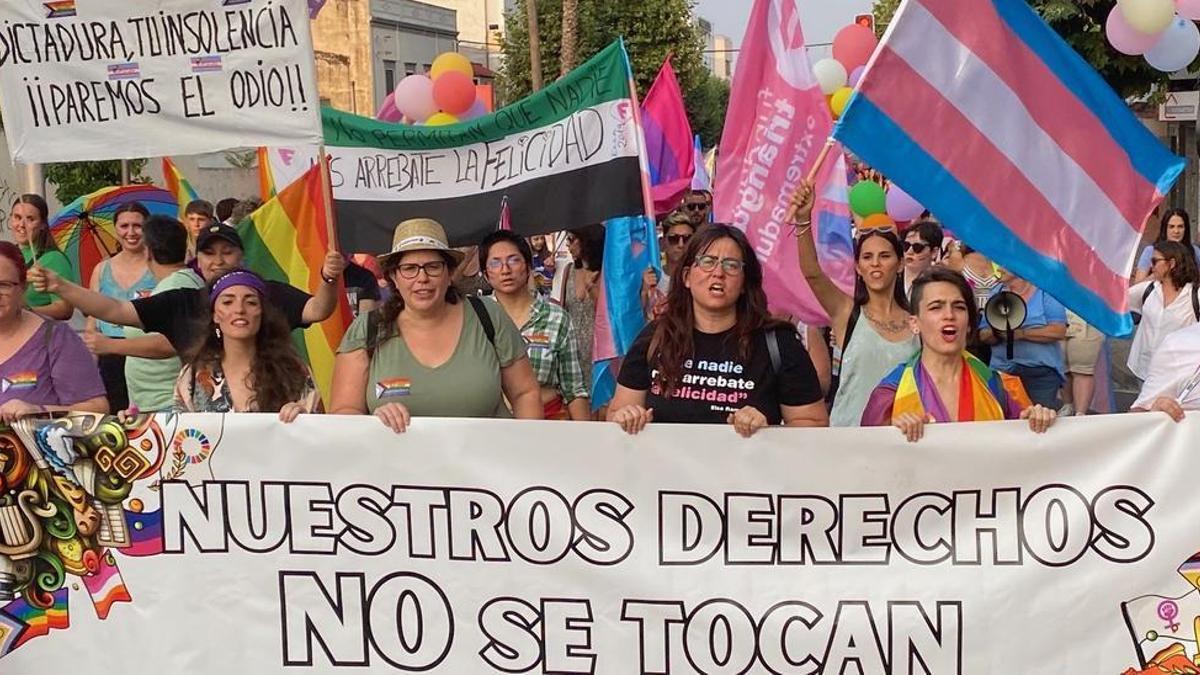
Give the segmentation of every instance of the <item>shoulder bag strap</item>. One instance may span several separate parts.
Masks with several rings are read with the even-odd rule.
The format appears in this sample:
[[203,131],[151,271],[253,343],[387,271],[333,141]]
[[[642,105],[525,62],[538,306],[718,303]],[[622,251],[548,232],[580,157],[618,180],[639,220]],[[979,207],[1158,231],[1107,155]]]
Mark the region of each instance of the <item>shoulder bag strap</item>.
[[467,300],[473,309],[481,324],[489,343],[495,346],[495,327],[488,312],[483,300],[475,296],[467,296]]

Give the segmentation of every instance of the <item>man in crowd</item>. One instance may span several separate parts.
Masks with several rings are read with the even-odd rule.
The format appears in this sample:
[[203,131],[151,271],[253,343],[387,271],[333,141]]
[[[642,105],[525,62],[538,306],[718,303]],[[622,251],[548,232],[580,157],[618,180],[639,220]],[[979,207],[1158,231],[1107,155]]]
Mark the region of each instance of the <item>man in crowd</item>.
[[677,209],[665,219],[662,225],[662,243],[661,247],[665,254],[665,261],[662,278],[657,278],[652,268],[646,270],[643,280],[643,296],[648,318],[653,319],[658,315],[670,290],[672,274],[681,262],[689,241],[697,229],[692,213]]
[[202,230],[214,221],[214,209],[210,202],[203,200],[195,200],[186,204],[184,218],[184,222],[191,241],[195,242]]
[[[155,412],[170,409],[173,403],[173,392],[175,380],[182,366],[170,343],[163,335],[146,333],[138,328],[125,327],[126,340],[116,341],[126,345],[147,344],[154,350],[150,358],[126,358],[125,373],[131,404],[143,412]],[[187,234],[182,224],[172,218],[157,216],[149,219],[142,230],[150,257],[148,266],[158,282],[152,292],[152,296],[178,289],[203,289],[204,280],[185,264],[187,248]]]
[[1182,421],[1185,411],[1200,411],[1200,322],[1172,333],[1165,338],[1151,359],[1148,376],[1143,385],[1138,399],[1131,409],[1135,412],[1158,411],[1165,412],[1176,421]]
[[937,223],[930,221],[921,221],[914,224],[905,231],[903,243],[905,292],[907,296],[913,282],[921,273],[941,261],[941,249],[944,237],[943,231]]
[[[51,289],[86,314],[108,322],[138,328],[164,335],[178,355],[188,356],[203,337],[203,326],[209,314],[208,294],[202,289],[177,289],[131,301],[115,300],[76,285],[50,271],[35,266],[29,273],[29,282],[36,288]],[[325,320],[334,313],[338,300],[338,280],[345,268],[345,261],[339,252],[331,251],[326,255],[321,272],[323,283],[313,296],[284,283],[267,281],[268,298],[284,315],[291,329],[301,328]],[[224,224],[213,224],[200,233],[197,243],[196,265],[206,284],[242,266],[244,251],[242,241],[236,230]]]
[[700,190],[692,190],[685,198],[679,210],[684,212],[689,218],[694,229],[699,228],[702,224],[709,222],[712,204],[712,195],[708,191]]

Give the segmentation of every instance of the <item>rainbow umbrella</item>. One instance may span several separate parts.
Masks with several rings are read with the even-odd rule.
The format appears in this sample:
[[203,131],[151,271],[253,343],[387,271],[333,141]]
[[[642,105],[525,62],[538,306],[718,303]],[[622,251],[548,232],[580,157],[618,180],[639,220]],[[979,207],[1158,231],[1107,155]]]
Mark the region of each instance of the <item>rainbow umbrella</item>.
[[162,215],[174,218],[178,216],[179,206],[174,196],[169,191],[150,185],[131,185],[105,188],[78,198],[55,215],[50,223],[50,229],[58,246],[66,255],[79,275],[80,283],[87,284],[96,265],[120,250],[115,228],[115,213],[122,205],[135,201],[140,202],[153,215]]

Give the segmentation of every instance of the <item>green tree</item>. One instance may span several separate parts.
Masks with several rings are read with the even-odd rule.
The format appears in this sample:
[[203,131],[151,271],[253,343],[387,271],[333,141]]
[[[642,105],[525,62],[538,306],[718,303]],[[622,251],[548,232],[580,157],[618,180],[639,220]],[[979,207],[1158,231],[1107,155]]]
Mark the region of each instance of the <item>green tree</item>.
[[[45,178],[55,185],[55,196],[63,205],[68,204],[80,196],[90,193],[105,187],[121,185],[121,166],[119,161],[100,161],[98,162],[80,162],[49,164],[45,166]],[[148,182],[140,173],[146,164],[145,158],[129,161],[131,181],[135,183]]]
[[[578,62],[582,63],[616,39],[624,37],[639,95],[644,96],[666,57],[670,54],[692,123],[707,145],[713,143],[719,137],[724,115],[724,104],[718,109],[712,108],[712,102],[721,98],[719,88],[709,82],[711,75],[704,68],[702,60],[702,41],[692,21],[693,0],[592,0],[578,4],[577,50]],[[505,20],[509,30],[502,41],[504,62],[499,89],[502,103],[511,103],[528,95],[531,91],[528,29],[525,20],[525,0],[518,0]],[[539,19],[540,55],[544,82],[550,83],[559,77],[562,51],[562,0],[535,0]]]
[[701,84],[685,94],[685,104],[694,133],[699,135],[704,148],[709,148],[718,144],[723,131],[725,116],[730,95],[730,83],[706,72]]
[[[1133,57],[1120,54],[1108,44],[1104,29],[1108,14],[1114,4],[1109,0],[1027,0],[1049,25],[1092,65],[1119,94],[1126,97],[1138,97],[1148,94],[1156,84],[1165,84],[1168,80],[1167,75],[1154,70],[1139,56]],[[881,37],[900,3],[900,0],[876,0],[873,9],[876,21],[876,31]]]

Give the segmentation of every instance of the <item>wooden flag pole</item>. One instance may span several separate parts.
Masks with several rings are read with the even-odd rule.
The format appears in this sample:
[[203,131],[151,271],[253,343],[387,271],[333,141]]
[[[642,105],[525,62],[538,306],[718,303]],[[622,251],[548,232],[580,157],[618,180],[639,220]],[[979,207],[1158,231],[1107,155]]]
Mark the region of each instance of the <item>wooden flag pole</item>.
[[340,250],[336,227],[334,220],[333,201],[330,172],[330,162],[327,155],[325,142],[321,142],[318,153],[321,164],[320,176],[325,220],[329,245],[329,250],[334,251]]
[[[822,147],[805,179],[805,183],[814,181],[816,177],[831,151],[836,144],[835,140],[831,135]],[[794,220],[796,209],[795,205],[790,205],[785,220],[786,223],[790,223]],[[796,191],[798,192],[801,186],[797,186]]]

